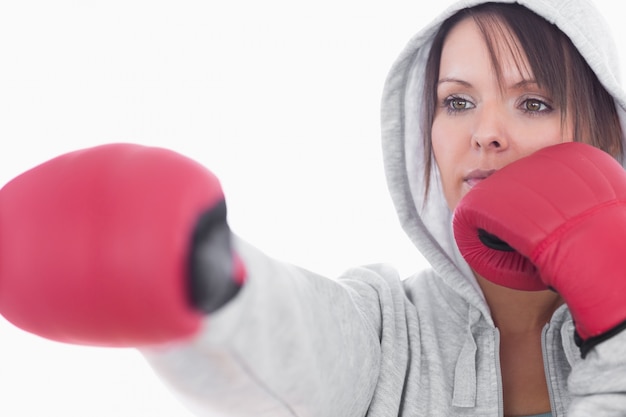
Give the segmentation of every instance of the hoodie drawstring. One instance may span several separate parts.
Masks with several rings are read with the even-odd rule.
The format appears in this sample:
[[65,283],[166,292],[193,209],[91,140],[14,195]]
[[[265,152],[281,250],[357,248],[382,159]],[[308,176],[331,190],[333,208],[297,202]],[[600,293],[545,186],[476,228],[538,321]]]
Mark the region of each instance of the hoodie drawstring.
[[477,346],[472,329],[475,324],[480,320],[480,312],[476,309],[470,306],[467,334],[455,367],[453,396],[452,405],[456,407],[476,407],[477,385],[476,356]]

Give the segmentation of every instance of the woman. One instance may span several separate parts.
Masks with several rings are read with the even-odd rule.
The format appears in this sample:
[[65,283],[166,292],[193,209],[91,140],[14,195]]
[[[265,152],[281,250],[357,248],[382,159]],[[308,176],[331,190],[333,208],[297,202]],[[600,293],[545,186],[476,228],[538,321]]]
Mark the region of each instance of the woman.
[[[567,37],[540,17],[519,5],[499,4],[484,4],[457,13],[439,26],[424,66],[412,65],[410,81],[425,78],[425,84],[410,84],[403,103],[399,103],[398,90],[393,86],[388,88],[387,103],[405,108],[399,114],[408,117],[403,134],[409,143],[404,150],[393,119],[388,124],[387,165],[406,164],[406,171],[395,171],[389,182],[408,182],[412,193],[395,193],[396,205],[415,206],[419,210],[407,209],[403,222],[418,245],[426,246],[422,252],[432,252],[433,243],[423,237],[433,239],[444,249],[433,254],[444,278],[454,287],[461,286],[443,268],[450,267],[450,260],[440,258],[445,255],[463,267],[448,228],[450,214],[471,185],[513,161],[546,146],[572,140],[588,141],[622,160],[622,131],[614,99],[606,91]],[[548,386],[542,342],[546,324],[564,301],[553,291],[518,291],[494,284],[477,275],[470,283],[478,287],[488,306],[491,318],[499,332],[501,374],[505,415],[529,415],[559,409],[558,403],[551,406],[550,397],[555,401],[554,388]],[[560,13],[575,15],[583,11],[569,3]],[[401,59],[390,79],[393,84],[404,64]],[[416,126],[423,121],[412,116],[424,113],[423,130]],[[413,173],[423,171],[425,180]],[[424,154],[411,150],[423,147]],[[420,226],[428,233],[417,234]],[[433,177],[441,182],[431,186]],[[416,42],[425,43],[419,34]],[[409,49],[414,58],[416,49]],[[409,152],[419,154],[416,159]],[[616,89],[618,101],[621,93]]]
[[[239,240],[234,241],[238,270],[237,290],[214,279],[233,264],[215,260],[214,254],[225,248],[207,237],[207,226],[196,236],[200,262],[200,285],[195,287],[193,306],[208,313],[210,318],[194,328],[195,314],[163,309],[152,297],[159,281],[149,280],[142,307],[155,308],[148,319],[141,309],[138,321],[120,319],[119,309],[130,315],[136,313],[126,304],[114,302],[119,293],[138,289],[116,281],[97,282],[98,305],[109,303],[116,313],[91,319],[81,315],[79,326],[62,327],[71,318],[39,306],[46,316],[42,326],[61,330],[59,340],[115,345],[123,332],[123,344],[139,346],[154,368],[198,415],[337,416],[533,416],[616,415],[626,412],[626,333],[602,327],[602,338],[591,346],[583,359],[574,337],[580,323],[573,323],[568,304],[573,298],[546,289],[548,282],[504,285],[474,272],[461,255],[453,236],[452,215],[459,205],[495,171],[506,173],[513,163],[564,142],[585,141],[622,160],[625,97],[615,80],[613,48],[594,9],[586,1],[528,0],[518,4],[463,1],[448,10],[412,39],[391,70],[385,89],[382,116],[385,163],[390,190],[405,230],[434,268],[403,280],[388,266],[378,265],[352,269],[334,281],[271,259]],[[0,309],[7,317],[29,327],[23,311],[7,283]],[[61,161],[62,169],[78,166],[92,175],[105,176],[86,161],[94,153],[83,152]],[[28,226],[35,220],[20,209],[12,218],[3,210],[3,239],[17,245],[7,232],[19,217]],[[178,313],[192,337],[176,341],[165,324]],[[116,189],[130,187],[128,183],[146,168],[133,163],[130,172],[117,176]],[[10,205],[19,181],[4,189],[0,206]],[[150,212],[179,204],[180,195],[151,205]],[[142,253],[143,262],[160,266],[164,259]],[[67,274],[56,274],[54,289],[75,283],[62,281]],[[150,193],[141,185],[123,198]],[[69,269],[76,251],[66,251],[57,256],[70,258]],[[172,342],[158,348],[148,342],[165,341],[171,336]],[[46,209],[44,219],[49,223],[50,204],[35,204]],[[204,302],[205,292],[225,296]],[[185,179],[201,176],[195,166]],[[117,219],[105,215],[108,230]],[[25,228],[16,228],[15,234],[24,240]],[[168,297],[173,287],[165,285],[162,290]],[[165,181],[156,194],[167,193]],[[126,229],[135,227],[136,221],[124,223]],[[112,148],[94,150],[100,156]],[[101,210],[100,197],[92,210]],[[59,316],[50,327],[50,316]]]
[[[480,306],[483,302],[472,299],[469,283],[487,303],[490,319],[498,331],[503,411],[505,415],[530,415],[550,412],[564,416],[570,399],[564,381],[554,386],[555,375],[565,379],[569,368],[577,359],[572,353],[567,328],[572,323],[564,317],[563,298],[551,291],[520,291],[497,285],[467,270],[459,255],[449,227],[451,213],[471,186],[496,170],[545,146],[573,140],[590,142],[622,161],[622,128],[619,117],[623,116],[623,95],[610,68],[596,67],[594,72],[586,62],[598,63],[600,55],[616,63],[611,44],[597,44],[610,36],[588,30],[602,28],[602,22],[593,22],[594,13],[584,1],[549,5],[538,2],[518,2],[526,5],[472,2],[466,11],[453,7],[438,21],[416,36],[392,69],[386,89],[383,112],[383,132],[390,187],[404,227],[451,288],[459,288],[472,306]],[[564,345],[558,354],[552,352],[547,340]],[[550,335],[557,328],[564,340]],[[556,23],[560,29],[547,23],[545,19]],[[601,84],[612,90],[612,97]]]

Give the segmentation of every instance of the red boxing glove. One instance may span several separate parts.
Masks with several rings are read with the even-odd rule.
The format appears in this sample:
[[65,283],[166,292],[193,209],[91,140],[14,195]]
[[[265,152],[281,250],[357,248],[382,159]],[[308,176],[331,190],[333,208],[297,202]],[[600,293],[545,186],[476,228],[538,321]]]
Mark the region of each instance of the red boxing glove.
[[595,345],[626,328],[626,172],[609,154],[584,143],[571,142],[544,148],[527,157],[511,163],[474,187],[461,201],[455,210],[453,222],[455,238],[462,254],[472,268],[483,277],[495,283],[519,290],[537,290],[551,288],[558,292],[568,305],[575,321],[577,338],[583,357]]
[[28,171],[9,182],[0,192],[0,313],[18,327],[46,338],[69,343],[108,346],[143,346],[179,340],[193,335],[199,327],[204,313],[215,309],[232,297],[243,281],[244,270],[230,249],[230,235],[227,224],[223,193],[216,177],[196,162],[166,149],[127,144],[110,144],[73,152],[55,158]]

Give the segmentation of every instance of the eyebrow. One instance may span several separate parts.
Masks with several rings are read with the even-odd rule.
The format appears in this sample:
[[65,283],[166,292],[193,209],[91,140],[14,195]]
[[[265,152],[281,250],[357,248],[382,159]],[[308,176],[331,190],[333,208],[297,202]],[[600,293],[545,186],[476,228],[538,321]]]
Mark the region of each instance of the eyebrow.
[[444,83],[455,83],[460,84],[467,87],[471,87],[472,86],[469,82],[462,80],[453,78],[445,77],[446,78],[439,79],[436,85],[440,85]]
[[[446,78],[439,79],[437,83],[438,86],[445,83],[453,83],[460,84],[466,87],[472,87],[472,84],[466,81],[459,79],[448,77],[444,77]],[[522,79],[522,80],[510,86],[509,88],[514,89],[520,89],[529,86],[529,85],[538,86],[538,82],[533,79]]]
[[530,85],[534,86],[538,86],[539,85],[537,81],[533,79],[524,79],[520,81],[511,86],[511,88],[518,89],[526,87]]

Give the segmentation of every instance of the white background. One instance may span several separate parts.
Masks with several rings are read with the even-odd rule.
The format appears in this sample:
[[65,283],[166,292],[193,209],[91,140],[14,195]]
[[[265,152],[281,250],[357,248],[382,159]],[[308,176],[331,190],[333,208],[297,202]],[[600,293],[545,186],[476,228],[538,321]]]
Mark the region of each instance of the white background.
[[[410,36],[451,1],[387,0],[378,2],[324,0],[311,2],[281,1],[153,1],[143,0],[83,1],[0,1],[0,184],[36,164],[64,152],[108,142],[130,142],[168,147],[194,158],[211,168],[222,180],[228,198],[231,224],[236,232],[271,255],[333,277],[350,266],[379,261],[395,264],[405,276],[425,265],[399,227],[385,187],[379,146],[379,104],[382,85],[389,67]],[[25,333],[0,319],[0,417],[53,416],[134,416],[189,416],[135,350],[87,348],[51,342]],[[598,2],[619,38],[626,39],[622,19],[613,0]]]

